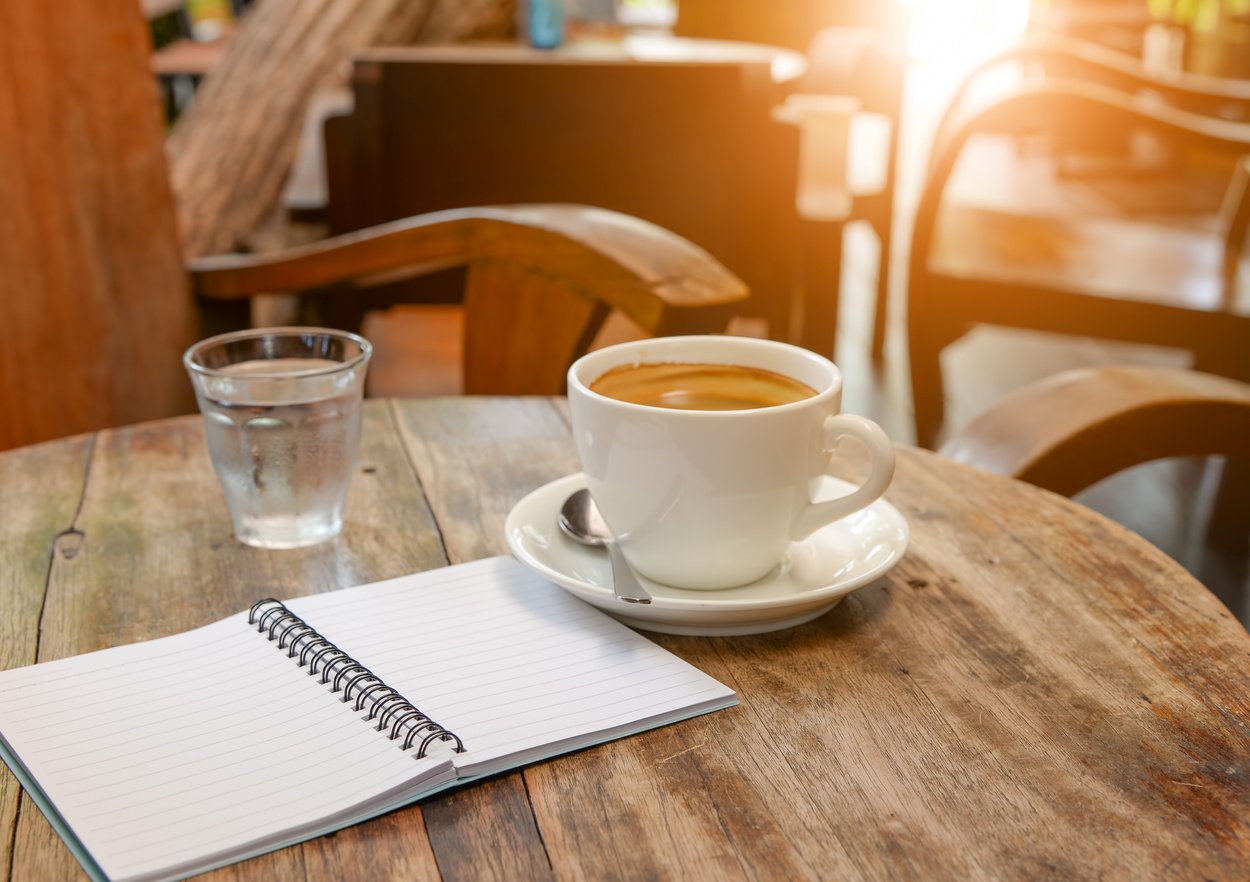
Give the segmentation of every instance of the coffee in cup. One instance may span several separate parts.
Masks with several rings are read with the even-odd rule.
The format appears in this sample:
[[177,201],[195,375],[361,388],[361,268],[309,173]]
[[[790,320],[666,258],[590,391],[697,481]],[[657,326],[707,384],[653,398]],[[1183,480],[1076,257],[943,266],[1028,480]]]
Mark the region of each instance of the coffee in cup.
[[[653,581],[689,589],[725,589],[759,580],[784,559],[790,546],[823,526],[867,506],[884,492],[894,472],[893,446],[878,425],[859,416],[840,414],[842,375],[832,362],[807,350],[775,341],[723,336],[663,337],[617,345],[589,353],[573,364],[567,378],[575,443],[588,487],[632,567]],[[862,485],[845,497],[815,504],[810,496],[813,484],[828,468],[835,445],[845,437],[855,438],[869,451],[869,475]]]
[[739,365],[697,364],[666,362],[621,365],[606,372],[589,385],[593,392],[625,402],[676,409],[705,410],[743,410],[787,404],[817,395],[816,390],[799,381],[772,371]]

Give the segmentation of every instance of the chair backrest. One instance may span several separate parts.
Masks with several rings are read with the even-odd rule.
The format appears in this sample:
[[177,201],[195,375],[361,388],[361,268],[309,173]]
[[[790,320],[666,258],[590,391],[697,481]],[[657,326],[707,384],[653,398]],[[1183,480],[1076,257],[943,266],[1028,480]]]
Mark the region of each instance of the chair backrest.
[[1250,384],[1187,370],[1137,367],[1116,367],[1066,371],[1020,389],[979,415],[939,449],[942,456],[1017,478],[1069,497],[1106,477],[1144,462],[1180,456],[1230,455],[1250,459]]
[[197,260],[191,267],[198,294],[213,301],[234,301],[258,292],[323,290],[330,299],[356,299],[373,284],[425,274],[448,266],[467,266],[463,358],[464,391],[473,394],[563,394],[568,365],[587,350],[609,311],[616,308],[649,333],[659,335],[721,331],[748,298],[745,286],[707,253],[667,231],[643,221],[601,209],[570,205],[533,205],[450,210],[411,218],[279,253],[259,255],[228,255]]
[[1012,66],[1021,67],[1025,75],[1036,73],[1035,79],[1055,78],[1085,81],[1113,88],[1128,94],[1148,93],[1181,110],[1235,120],[1250,121],[1250,81],[1174,71],[1164,75],[1148,69],[1141,59],[1088,41],[1050,34],[1029,39],[980,63],[966,75],[952,95],[936,130],[935,140],[941,140],[943,132],[963,109],[971,93],[995,71]]
[[457,50],[372,50],[357,57],[353,82],[355,109],[350,116],[326,120],[326,144],[332,230],[342,232],[419,213],[483,204],[538,202],[573,202],[604,207],[656,223],[702,246],[748,284],[754,294],[752,304],[783,332],[788,321],[797,148],[795,131],[770,119],[775,90],[766,63],[672,63],[582,58],[550,54]]
[[68,0],[62,3],[0,4],[0,53],[21,76],[0,76],[0,325],[6,338],[0,346],[0,449],[194,409],[191,391],[180,364],[180,353],[194,338],[196,313],[181,260],[165,157],[160,105],[149,65],[149,39],[138,3],[133,0]]
[[[1046,134],[1062,130],[1121,131],[1145,130],[1158,134],[1181,150],[1210,150],[1233,157],[1250,152],[1250,123],[1235,122],[1141,101],[1134,96],[1099,84],[1066,80],[1057,80],[1024,86],[961,116],[953,116],[936,135],[926,180],[917,207],[909,261],[912,286],[926,274],[940,209],[959,159],[971,139],[982,133]],[[1237,201],[1222,211],[1225,254],[1239,254],[1246,242],[1245,211]],[[1237,260],[1225,261],[1222,283],[1223,301],[1229,307],[1235,294]],[[1244,199],[1247,191],[1239,172],[1230,191],[1236,199]]]
[[[1024,85],[1075,82],[1123,94],[1125,102],[1140,100],[1144,107],[1160,106],[1192,114],[1237,122],[1250,121],[1250,81],[1177,71],[1160,72],[1149,67],[1141,58],[1085,40],[1045,33],[1028,37],[1019,44],[980,63],[964,76],[949,100],[935,128],[934,145],[948,140],[950,129],[986,107],[987,103],[1009,96]],[[1086,177],[1147,174],[1160,179],[1169,177],[1178,185],[1172,196],[1176,209],[1193,209],[1210,201],[1210,194],[1228,170],[1208,155],[1188,156],[1188,152],[1157,148],[1130,166],[1124,159],[1135,152],[1135,133],[1141,126],[1088,125],[1088,120],[1071,124],[1059,118],[1050,123],[1050,155],[1057,171],[1064,176],[1076,173]]]

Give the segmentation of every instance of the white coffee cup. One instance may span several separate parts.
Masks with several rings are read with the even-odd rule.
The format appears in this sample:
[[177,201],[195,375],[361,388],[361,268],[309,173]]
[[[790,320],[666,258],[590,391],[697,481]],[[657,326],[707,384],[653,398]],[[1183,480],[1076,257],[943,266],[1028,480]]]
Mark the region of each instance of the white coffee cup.
[[[882,495],[894,474],[894,449],[880,426],[860,416],[840,414],[842,375],[833,362],[805,349],[773,341],[727,336],[658,337],[609,347],[582,356],[568,371],[568,393],[575,443],[589,489],[634,570],[655,581],[688,589],[722,589],[747,584],[765,575],[785,558],[788,548],[821,527],[861,509]],[[607,371],[627,364],[672,363],[731,364],[767,370],[800,381],[816,391],[816,395],[787,404],[744,410],[688,410],[629,403],[597,393],[589,386]],[[846,436],[862,442],[870,457],[869,477],[846,497],[813,503],[812,488],[829,467],[834,447]]]

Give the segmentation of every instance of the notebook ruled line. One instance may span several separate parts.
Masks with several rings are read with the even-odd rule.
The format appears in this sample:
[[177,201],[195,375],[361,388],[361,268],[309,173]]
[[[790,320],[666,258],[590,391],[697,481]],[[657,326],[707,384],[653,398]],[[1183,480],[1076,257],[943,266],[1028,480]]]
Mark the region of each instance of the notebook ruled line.
[[[258,605],[262,630],[242,613],[181,635],[0,673],[0,735],[76,839],[109,878],[126,882],[179,878],[236,856],[360,820],[440,789],[456,780],[505,770],[526,762],[726,706],[735,700],[732,691],[619,623],[502,557],[369,585]],[[459,739],[418,760],[422,740],[437,737],[444,727]],[[299,634],[301,647],[317,646],[301,666],[287,644]]]

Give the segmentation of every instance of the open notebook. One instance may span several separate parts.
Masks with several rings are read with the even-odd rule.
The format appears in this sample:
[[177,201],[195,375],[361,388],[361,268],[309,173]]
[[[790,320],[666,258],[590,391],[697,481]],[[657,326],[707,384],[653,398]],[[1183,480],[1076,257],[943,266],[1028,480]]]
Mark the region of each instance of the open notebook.
[[0,753],[88,871],[99,880],[155,880],[180,878],[332,831],[478,777],[736,704],[734,692],[648,640],[505,558],[490,559],[288,602],[262,601],[251,611],[178,635],[0,673]]

